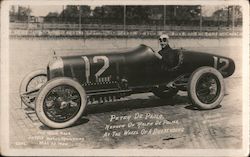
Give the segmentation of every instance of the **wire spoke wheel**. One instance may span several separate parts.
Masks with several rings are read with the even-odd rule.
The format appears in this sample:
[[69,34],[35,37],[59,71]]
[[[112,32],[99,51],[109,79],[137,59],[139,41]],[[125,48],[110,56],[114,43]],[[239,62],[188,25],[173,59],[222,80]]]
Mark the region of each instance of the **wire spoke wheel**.
[[42,85],[46,83],[47,81],[47,76],[42,74],[40,75],[39,75],[31,79],[26,88],[26,91],[31,91],[36,89],[40,89]]
[[206,104],[210,104],[214,102],[218,97],[221,89],[219,81],[216,76],[210,73],[208,73],[203,75],[202,75],[198,81],[196,87],[196,92],[198,99],[202,102]]
[[219,71],[214,68],[210,67],[202,67],[200,68],[199,68],[193,72],[189,79],[188,86],[188,95],[191,100],[192,104],[201,109],[212,109],[218,106],[224,97],[224,84],[223,77]]
[[32,72],[25,76],[20,85],[19,92],[21,99],[22,102],[28,107],[32,109],[36,108],[35,107],[35,99],[34,94],[36,94],[40,89],[47,81],[47,75],[46,70],[42,69],[40,69]]
[[78,112],[80,108],[81,104],[81,100],[80,95],[76,89],[70,86],[66,85],[60,85],[50,90],[45,98],[44,103],[43,105],[45,114],[48,118],[49,119],[56,122],[65,122],[73,118]]
[[81,116],[84,111],[85,107],[87,103],[87,98],[86,93],[80,83],[72,79],[63,77],[59,77],[51,80],[47,82],[39,92],[36,101],[36,105],[35,110],[38,117],[41,122],[47,126],[53,128],[63,128],[68,127],[74,124]]

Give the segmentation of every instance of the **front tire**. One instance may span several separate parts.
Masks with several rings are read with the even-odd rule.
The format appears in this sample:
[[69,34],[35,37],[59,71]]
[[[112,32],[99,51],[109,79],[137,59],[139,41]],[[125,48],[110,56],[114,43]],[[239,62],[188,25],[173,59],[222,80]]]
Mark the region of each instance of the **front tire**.
[[204,109],[204,110],[216,108],[220,103],[224,97],[224,93],[225,93],[223,77],[219,71],[214,68],[210,67],[201,67],[194,71],[190,77],[188,84],[188,95],[194,105],[200,109]]
[[77,82],[69,78],[60,77],[62,78],[56,78],[51,80],[43,86],[44,87],[40,90],[36,99],[36,105],[35,110],[38,117],[41,122],[47,126],[51,128],[65,128],[70,126],[74,124],[81,116],[84,111],[87,102],[87,98],[86,93],[82,86]]
[[42,69],[38,69],[38,70],[33,71],[27,75],[25,76],[20,85],[19,92],[21,99],[21,100],[26,106],[32,108],[30,109],[34,109],[35,107],[33,98],[31,98],[29,103],[26,101],[24,101],[22,95],[25,93],[30,92],[35,90],[39,90],[42,86],[44,84],[47,82],[47,75],[46,70]]

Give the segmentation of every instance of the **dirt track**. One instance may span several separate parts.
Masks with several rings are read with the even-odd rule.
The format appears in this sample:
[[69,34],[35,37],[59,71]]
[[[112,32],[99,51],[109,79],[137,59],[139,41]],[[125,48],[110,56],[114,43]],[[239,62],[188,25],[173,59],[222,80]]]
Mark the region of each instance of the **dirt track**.
[[[98,104],[88,106],[86,111],[88,115],[82,117],[75,126],[69,128],[58,130],[51,130],[40,123],[33,112],[24,108],[20,109],[20,100],[18,96],[18,89],[21,81],[24,75],[35,69],[41,68],[45,68],[49,60],[53,53],[51,50],[56,49],[57,54],[64,55],[70,55],[78,53],[84,49],[85,52],[105,52],[128,46],[133,47],[141,43],[151,46],[157,50],[157,41],[151,40],[134,40],[129,41],[119,40],[90,40],[86,41],[80,40],[12,40],[10,42],[10,121],[10,129],[11,133],[10,138],[11,146],[15,148],[31,147],[38,148],[70,148],[74,147],[85,148],[240,148],[242,140],[241,138],[242,130],[242,105],[241,92],[242,88],[241,73],[241,49],[239,39],[214,40],[173,40],[172,44],[176,47],[183,47],[189,49],[214,53],[233,58],[236,63],[236,71],[234,75],[225,80],[226,88],[226,95],[219,108],[212,110],[204,111],[200,111],[193,108],[185,92],[179,92],[172,101],[167,102],[156,97],[152,93],[142,94],[138,94],[130,96],[117,102]],[[118,121],[113,119],[118,117]]]

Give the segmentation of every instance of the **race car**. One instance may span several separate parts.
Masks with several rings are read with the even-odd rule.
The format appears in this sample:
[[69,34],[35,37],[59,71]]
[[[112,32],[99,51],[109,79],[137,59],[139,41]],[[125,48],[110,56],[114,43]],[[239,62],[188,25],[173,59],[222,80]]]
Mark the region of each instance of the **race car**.
[[34,109],[40,121],[47,126],[53,128],[64,128],[73,125],[82,115],[87,104],[110,102],[132,94],[150,92],[154,93],[157,97],[162,98],[167,100],[176,95],[179,90],[188,92],[188,95],[193,105],[200,109],[204,110],[216,108],[220,103],[224,96],[224,89],[225,87],[223,78],[231,76],[235,70],[235,64],[233,60],[227,57],[207,53],[190,51],[182,49],[172,49],[177,54],[178,62],[172,67],[166,67],[159,53],[148,46],[144,45],[140,45],[137,47],[127,51],[103,53],[87,54],[71,56],[53,56],[47,67],[47,70],[37,70],[27,75],[23,80],[20,86],[20,95],[22,102],[30,108]]

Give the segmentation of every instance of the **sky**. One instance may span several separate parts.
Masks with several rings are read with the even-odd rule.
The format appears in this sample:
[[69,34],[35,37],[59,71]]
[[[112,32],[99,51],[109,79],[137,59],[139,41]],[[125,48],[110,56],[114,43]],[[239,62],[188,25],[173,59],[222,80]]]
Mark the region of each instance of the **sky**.
[[[41,6],[40,4],[39,6],[33,5],[28,6],[30,7],[32,11],[31,15],[36,16],[45,16],[50,12],[56,12],[60,13],[62,11],[63,7],[62,5],[45,5]],[[217,6],[202,6],[203,17],[204,16],[211,16],[214,11],[220,8],[224,7],[225,6],[221,6],[215,5]],[[94,9],[95,7],[96,6],[91,6],[91,9]]]
[[36,16],[45,16],[50,12],[56,12],[60,13],[62,11],[63,7],[64,6],[58,5],[53,5],[55,6],[48,5],[50,6],[30,6],[30,7],[32,11],[31,15]]

